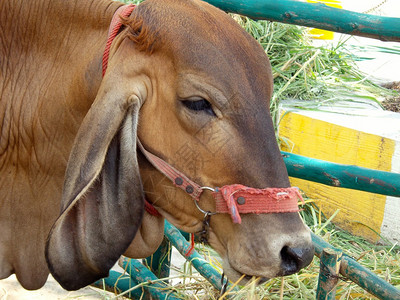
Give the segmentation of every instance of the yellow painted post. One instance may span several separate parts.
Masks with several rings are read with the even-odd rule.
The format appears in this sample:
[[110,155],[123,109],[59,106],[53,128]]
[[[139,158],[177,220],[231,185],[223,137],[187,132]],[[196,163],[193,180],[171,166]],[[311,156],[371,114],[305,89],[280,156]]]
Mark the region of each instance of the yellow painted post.
[[[342,126],[326,120],[326,114],[319,118],[312,117],[318,113],[296,111],[284,114],[280,121],[279,130],[279,136],[282,141],[281,150],[313,158],[341,164],[356,165],[361,167],[390,172],[394,172],[392,162],[398,159],[399,142],[393,139],[359,130],[346,126]],[[372,241],[378,241],[383,228],[390,222],[393,228],[391,234],[395,241],[400,235],[397,231],[396,219],[391,212],[396,210],[387,206],[391,197],[359,191],[346,189],[340,189],[296,178],[291,178],[291,185],[300,187],[322,210],[328,217],[340,209],[333,222],[356,235],[364,237]],[[385,119],[381,117],[376,119],[368,117],[370,123],[389,121],[389,117]],[[355,116],[348,116],[353,122],[357,122]]]

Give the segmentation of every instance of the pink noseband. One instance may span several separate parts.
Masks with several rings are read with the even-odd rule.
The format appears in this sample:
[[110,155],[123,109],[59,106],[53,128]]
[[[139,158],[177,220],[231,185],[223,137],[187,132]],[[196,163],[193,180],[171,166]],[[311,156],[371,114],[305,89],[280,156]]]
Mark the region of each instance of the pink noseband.
[[253,213],[259,214],[262,213],[274,213],[297,212],[299,211],[298,204],[298,200],[304,201],[298,189],[294,187],[284,188],[275,188],[257,189],[236,184],[220,187],[222,188],[216,188],[213,195],[216,200],[216,213],[229,213],[231,216],[234,223],[241,224],[241,219],[240,214]]

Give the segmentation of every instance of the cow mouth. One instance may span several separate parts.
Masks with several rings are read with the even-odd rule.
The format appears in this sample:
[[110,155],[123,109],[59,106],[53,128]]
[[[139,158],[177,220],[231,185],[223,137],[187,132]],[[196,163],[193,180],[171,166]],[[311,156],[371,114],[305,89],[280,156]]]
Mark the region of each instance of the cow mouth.
[[258,285],[264,283],[270,279],[275,276],[268,277],[261,275],[244,273],[235,268],[235,264],[232,264],[229,258],[228,248],[222,244],[219,238],[215,235],[214,231],[210,227],[208,244],[212,247],[219,253],[220,257],[219,261],[222,266],[224,274],[231,282],[235,282],[239,281],[238,284],[243,286],[251,282],[255,282]]
[[262,277],[258,277],[247,275],[245,275],[244,278],[245,281],[246,279],[246,282],[251,282],[249,281],[254,280],[258,286],[259,285],[260,285],[268,281],[269,279],[270,278]]
[[242,286],[243,286],[251,282],[255,282],[258,285],[262,284],[268,281],[270,278],[253,274],[254,275],[245,274],[237,270],[231,265],[227,259],[223,259],[222,265],[223,267],[224,273],[228,278],[230,281],[235,282],[239,281],[238,284]]

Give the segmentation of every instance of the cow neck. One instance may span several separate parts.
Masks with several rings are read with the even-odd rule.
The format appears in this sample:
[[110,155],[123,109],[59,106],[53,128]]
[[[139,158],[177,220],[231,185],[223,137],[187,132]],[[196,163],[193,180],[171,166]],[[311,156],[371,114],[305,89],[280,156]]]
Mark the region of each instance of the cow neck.
[[[294,187],[257,189],[238,184],[228,185],[218,188],[203,187],[193,181],[162,159],[146,150],[138,139],[137,143],[140,150],[151,164],[159,171],[163,174],[177,187],[184,191],[193,198],[197,208],[204,214],[202,235],[208,231],[210,216],[219,213],[230,213],[233,223],[241,224],[240,213],[244,214],[249,213],[276,213],[299,212],[298,200],[304,201],[298,189]],[[122,26],[121,17],[128,17],[136,6],[132,4],[119,7],[115,13],[111,22],[106,45],[103,57],[103,78],[106,71],[108,62],[110,48],[112,43]],[[211,190],[216,204],[216,211],[212,212],[201,209],[197,202],[199,201],[202,193],[206,189]],[[145,205],[146,211],[153,215],[160,215],[153,205],[146,200]],[[189,252],[193,249],[193,239],[192,246]]]

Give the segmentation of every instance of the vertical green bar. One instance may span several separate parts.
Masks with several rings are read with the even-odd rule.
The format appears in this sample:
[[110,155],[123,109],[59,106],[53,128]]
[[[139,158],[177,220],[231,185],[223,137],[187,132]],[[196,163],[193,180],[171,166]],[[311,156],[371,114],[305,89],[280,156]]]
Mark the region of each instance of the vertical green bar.
[[336,292],[336,286],[338,282],[340,269],[340,265],[342,256],[342,252],[329,248],[325,248],[322,252],[320,259],[320,271],[318,283],[316,299],[319,300],[334,300]]
[[136,259],[129,259],[125,258],[121,260],[122,264],[122,267],[127,269],[127,270],[134,282],[145,283],[143,286],[146,296],[150,296],[150,299],[159,300],[177,300],[182,299],[181,296],[176,293],[172,287],[161,281],[146,267]]
[[143,263],[148,265],[149,266],[151,271],[159,278],[166,278],[170,276],[171,251],[171,245],[169,241],[164,236],[164,238],[160,246],[154,254],[144,260]]

